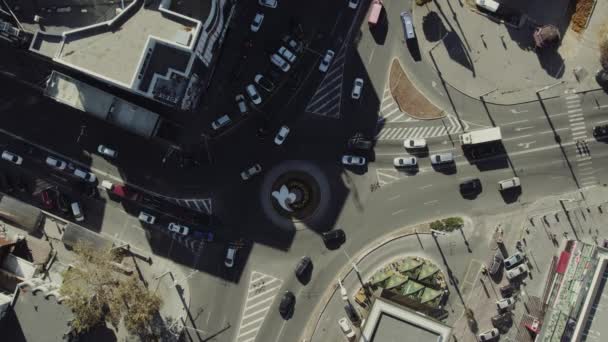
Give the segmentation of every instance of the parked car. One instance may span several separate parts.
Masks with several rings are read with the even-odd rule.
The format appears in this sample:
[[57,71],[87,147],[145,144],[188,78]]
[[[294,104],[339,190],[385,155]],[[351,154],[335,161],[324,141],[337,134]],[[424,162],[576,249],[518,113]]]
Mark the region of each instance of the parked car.
[[272,92],[274,89],[274,84],[267,78],[260,74],[257,74],[254,78],[255,83],[257,83],[260,87],[268,92]]
[[434,165],[438,165],[450,163],[453,163],[454,159],[453,154],[450,152],[445,152],[447,153],[434,154],[430,156],[431,164]]
[[257,12],[251,24],[250,28],[252,32],[258,32],[262,24],[264,18],[264,14],[259,12]]
[[115,150],[108,147],[102,144],[100,144],[97,149],[97,151],[102,155],[111,158],[116,158],[118,154]]
[[79,202],[72,202],[70,208],[71,206],[72,213],[74,218],[77,222],[81,222],[85,220],[84,215],[80,205]]
[[512,255],[508,258],[504,260],[505,269],[509,270],[516,266],[525,260],[525,254],[521,253],[522,252],[517,252]]
[[343,243],[345,240],[345,234],[343,230],[341,229],[336,229],[326,232],[321,233],[323,241],[326,245],[339,244]]
[[248,111],[244,95],[240,94],[238,94],[237,96],[236,94],[235,100],[240,113],[243,114],[247,113]]
[[597,139],[608,137],[608,125],[599,125],[593,127],[593,136]]
[[5,150],[5,151],[2,152],[1,157],[3,159],[17,165],[21,165],[23,161],[22,157],[19,156],[11,152]]
[[88,182],[92,183],[96,182],[96,177],[93,173],[81,170],[76,168],[73,173],[74,175],[75,176],[79,178]]
[[518,277],[528,272],[528,267],[524,264],[522,264],[512,269],[506,271],[506,278],[510,280]]
[[50,195],[48,190],[45,190],[40,193],[41,199],[43,206],[47,209],[52,209],[53,207],[53,201]]
[[61,193],[57,192],[57,207],[64,213],[68,213],[70,209],[68,205],[69,201],[70,202],[66,195],[65,195]]
[[513,298],[506,298],[496,301],[496,303],[498,312],[502,312],[511,308],[515,303],[515,299]]
[[498,187],[499,191],[502,191],[513,188],[518,187],[521,185],[519,177],[514,177],[509,179],[503,180],[498,182]]
[[284,319],[286,319],[290,318],[293,313],[293,311],[295,303],[295,299],[296,299],[293,293],[289,291],[286,291],[283,296],[279,305],[279,312]]
[[352,88],[351,97],[353,99],[359,99],[361,95],[363,84],[364,86],[364,82],[362,78],[356,78],[354,81],[353,90]]
[[211,127],[215,130],[219,130],[219,129],[228,125],[231,123],[231,120],[229,116],[228,115],[224,115],[222,116],[211,123]]
[[296,277],[296,278],[301,279],[305,276],[312,264],[312,261],[310,257],[306,256],[303,256],[296,265],[294,272]]
[[275,137],[274,142],[277,145],[281,145],[285,142],[286,138],[290,132],[290,130],[288,126],[282,126]]
[[278,54],[284,58],[288,62],[293,64],[294,63],[296,59],[296,55],[285,47],[283,46],[281,46],[278,51]]
[[283,38],[283,42],[286,43],[288,48],[289,48],[296,53],[300,52],[302,49],[303,48],[302,43],[297,41],[290,36],[288,35]]
[[248,96],[253,104],[258,105],[262,102],[262,100],[257,90],[253,84],[248,84],[250,85],[246,86],[246,92]]
[[278,4],[277,0],[259,0],[259,5],[271,8],[275,8],[279,5]]
[[236,253],[237,250],[235,246],[229,246],[227,250],[226,256],[224,262],[225,266],[229,268],[233,267]]
[[168,227],[169,231],[177,233],[185,236],[189,234],[190,228],[184,225],[182,225],[175,223],[171,222],[173,223],[169,223]]
[[256,163],[241,173],[241,177],[243,180],[247,180],[251,178],[253,176],[261,172],[262,170],[261,165]]
[[[112,184],[110,192],[112,192],[110,193],[119,197],[134,201],[138,201],[143,197],[141,193],[130,187],[126,185],[122,184]],[[107,181],[103,181],[102,184],[105,182]]]
[[355,165],[360,166],[365,165],[366,161],[365,157],[350,155],[344,155],[342,158],[342,164],[347,165]]
[[470,196],[479,194],[482,190],[482,186],[481,181],[477,178],[473,179],[471,179],[464,181],[459,184],[460,193],[464,196]]
[[492,329],[487,331],[479,334],[478,336],[478,340],[482,342],[484,341],[488,341],[492,340],[496,338],[500,335],[498,329],[494,328]]
[[46,164],[50,166],[59,170],[63,170],[66,168],[67,164],[66,162],[55,158],[50,156],[49,155],[46,159]]
[[475,3],[478,7],[484,10],[492,13],[496,13],[500,5],[499,3],[493,0],[476,0]]
[[508,298],[512,296],[514,292],[514,289],[512,285],[510,284],[506,284],[508,285],[501,286],[499,289],[500,293],[503,298]]
[[327,72],[328,69],[335,55],[334,51],[332,50],[327,50],[325,55],[322,60],[319,66],[319,71],[323,72],[323,73]]
[[396,168],[402,168],[413,167],[417,166],[417,158],[412,156],[409,156],[405,157],[398,157],[394,158],[393,163]]
[[149,224],[154,224],[156,221],[156,217],[152,215],[145,212],[141,211],[138,216],[138,219],[143,222]]
[[490,275],[493,275],[497,273],[501,266],[504,258],[503,257],[502,253],[498,250],[493,256],[489,266],[487,269]]
[[275,54],[272,54],[270,58],[272,63],[273,64],[284,72],[288,72],[290,69],[290,64],[280,56],[278,54],[274,53]]
[[416,139],[408,139],[403,142],[404,148],[409,149],[425,149],[427,146],[426,140],[423,138],[418,138]]
[[338,324],[341,330],[347,339],[347,340],[351,341],[354,339],[356,335],[346,317],[343,317],[338,320]]
[[358,5],[359,1],[360,0],[349,0],[348,3],[348,7],[352,9],[356,9]]
[[402,12],[400,15],[403,26],[404,31],[404,35],[406,40],[415,38],[415,32],[414,30],[412,17],[410,13],[406,12]]

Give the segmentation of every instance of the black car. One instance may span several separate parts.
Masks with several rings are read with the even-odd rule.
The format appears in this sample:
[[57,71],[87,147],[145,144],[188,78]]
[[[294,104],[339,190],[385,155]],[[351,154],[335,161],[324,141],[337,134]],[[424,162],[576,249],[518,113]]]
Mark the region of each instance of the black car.
[[306,274],[309,270],[309,269],[312,265],[311,257],[305,256],[301,258],[301,259],[296,266],[295,270],[295,274],[298,279],[303,279]]
[[293,313],[294,306],[295,302],[295,296],[292,292],[288,291],[286,291],[283,296],[280,303],[279,308],[279,312],[284,319],[289,319]]
[[359,326],[361,322],[360,316],[359,315],[354,307],[349,303],[344,306],[345,311],[349,319],[355,326]]
[[471,196],[479,194],[482,190],[482,185],[479,179],[475,178],[476,179],[467,180],[459,184],[461,194],[465,196]]
[[514,287],[510,284],[508,284],[499,288],[501,295],[503,298],[507,298],[512,297],[514,291]]
[[597,139],[608,138],[608,125],[601,125],[599,126],[594,126],[593,129],[593,136]]
[[322,238],[325,244],[328,245],[337,245],[343,243],[345,240],[345,234],[343,230],[341,229],[337,229],[326,232],[322,232]]

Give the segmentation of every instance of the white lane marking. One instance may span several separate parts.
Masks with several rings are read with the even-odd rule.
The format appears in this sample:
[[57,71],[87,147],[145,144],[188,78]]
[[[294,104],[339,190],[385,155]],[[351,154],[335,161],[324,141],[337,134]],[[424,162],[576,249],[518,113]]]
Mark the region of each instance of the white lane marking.
[[575,123],[571,123],[570,126],[579,126],[583,125],[584,127],[585,123],[583,122],[573,122]]
[[591,157],[589,156],[585,157],[579,157],[577,160],[578,162],[583,161],[591,160]]
[[584,117],[578,117],[570,119],[569,118],[569,122],[574,122],[584,120]]
[[515,109],[511,109],[510,112],[514,114],[518,114],[530,112],[527,110],[523,110],[519,111]]
[[580,167],[592,164],[592,162],[586,162],[582,163],[579,163],[579,167]]
[[522,147],[526,149],[530,148],[530,145],[536,142],[537,141],[529,141],[531,142],[518,143],[518,145],[516,146]]
[[530,129],[536,127],[534,126],[528,126],[524,127],[520,127],[513,129],[518,132],[524,130]]
[[580,126],[576,127],[572,127],[571,130],[573,131],[580,130],[584,130],[585,128],[585,126]]
[[534,135],[531,134],[526,134],[528,135],[517,136],[519,137],[504,138],[503,141],[508,141],[520,139],[531,137]]
[[528,122],[530,121],[527,119],[524,120],[521,120],[505,123],[501,125],[503,126],[518,124]]
[[390,201],[395,200],[399,198],[400,198],[401,195],[398,195],[394,196],[388,199]]
[[433,185],[431,184],[426,185],[418,188],[421,190],[432,187]]
[[583,110],[580,108],[576,108],[578,109],[573,109],[566,111],[569,113],[575,113],[580,112]]
[[571,96],[567,96],[566,99],[567,100],[575,99],[579,98],[579,95],[569,95]]
[[425,202],[424,205],[430,205],[434,204],[438,202],[438,200],[433,200],[431,201]]
[[580,102],[578,102],[574,104],[568,104],[567,107],[569,109],[576,108],[580,107]]
[[401,209],[397,211],[392,213],[392,215],[396,215],[404,211],[404,209]]

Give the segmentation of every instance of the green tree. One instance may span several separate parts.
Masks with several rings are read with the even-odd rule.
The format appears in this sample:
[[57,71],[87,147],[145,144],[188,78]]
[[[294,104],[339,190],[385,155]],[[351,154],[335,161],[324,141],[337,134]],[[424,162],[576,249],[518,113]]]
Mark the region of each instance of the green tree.
[[443,223],[445,226],[446,231],[452,231],[456,229],[458,229],[462,227],[464,223],[463,219],[459,217],[450,217],[443,220]]
[[441,220],[437,220],[430,223],[430,228],[434,230],[442,231],[445,230],[445,224]]
[[80,334],[105,321],[116,327],[123,317],[125,326],[130,333],[143,334],[151,329],[147,325],[158,311],[162,302],[160,298],[142,285],[135,276],[127,276],[116,271],[114,264],[118,257],[111,249],[100,251],[87,244],[79,243],[73,248],[78,258],[71,268],[64,272],[62,284],[60,290],[61,295],[66,297],[65,303],[74,312],[74,318],[71,325],[76,333]]

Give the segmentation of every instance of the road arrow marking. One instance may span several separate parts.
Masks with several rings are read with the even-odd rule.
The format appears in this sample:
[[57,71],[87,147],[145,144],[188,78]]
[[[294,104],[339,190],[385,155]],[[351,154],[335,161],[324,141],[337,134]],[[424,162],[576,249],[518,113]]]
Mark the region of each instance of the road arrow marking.
[[517,114],[526,113],[529,111],[527,110],[523,110],[519,111],[515,109],[511,109],[510,112],[513,114]]
[[530,141],[532,142],[520,143],[518,145],[519,147],[523,147],[523,148],[527,149],[529,148],[531,144],[535,143],[537,141]]

